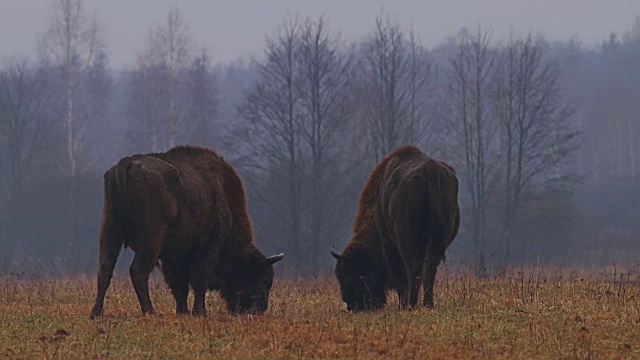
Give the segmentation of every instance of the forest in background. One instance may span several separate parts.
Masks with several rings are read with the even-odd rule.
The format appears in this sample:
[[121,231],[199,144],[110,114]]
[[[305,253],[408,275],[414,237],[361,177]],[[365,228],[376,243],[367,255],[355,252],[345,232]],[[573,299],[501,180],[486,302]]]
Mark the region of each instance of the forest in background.
[[535,265],[598,267],[614,264],[635,265],[640,255],[640,33],[640,15],[630,19],[627,33],[613,34],[596,47],[584,46],[574,39],[551,40],[534,33],[513,33],[507,38],[495,38],[490,28],[474,24],[428,49],[410,26],[383,12],[371,22],[371,32],[359,39],[344,38],[328,19],[287,15],[276,29],[266,35],[261,57],[216,64],[214,54],[194,41],[187,21],[176,7],[149,30],[131,68],[112,69],[99,17],[76,0],[55,0],[41,36],[33,41],[39,52],[36,58],[5,58],[0,62],[0,272],[78,273],[95,271],[103,197],[102,175],[120,158],[131,154],[164,151],[176,144],[208,145],[235,166],[245,181],[257,243],[267,253],[284,251],[283,268],[298,272],[324,272],[334,265],[327,249],[333,244],[340,248],[347,242],[359,192],[372,166],[394,148],[403,144],[415,144],[431,156],[454,165],[460,180],[461,230],[448,252],[447,262],[474,268],[478,273]]

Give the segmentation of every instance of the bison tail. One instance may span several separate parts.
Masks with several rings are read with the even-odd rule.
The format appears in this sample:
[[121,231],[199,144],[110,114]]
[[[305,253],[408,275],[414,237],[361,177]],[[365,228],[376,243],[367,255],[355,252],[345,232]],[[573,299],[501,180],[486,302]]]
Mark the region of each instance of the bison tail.
[[[115,171],[117,202],[122,223],[125,227],[129,226],[133,222],[131,204],[127,182],[128,172],[134,162],[131,158],[127,157],[121,160],[117,165]],[[126,240],[124,246],[127,247]]]

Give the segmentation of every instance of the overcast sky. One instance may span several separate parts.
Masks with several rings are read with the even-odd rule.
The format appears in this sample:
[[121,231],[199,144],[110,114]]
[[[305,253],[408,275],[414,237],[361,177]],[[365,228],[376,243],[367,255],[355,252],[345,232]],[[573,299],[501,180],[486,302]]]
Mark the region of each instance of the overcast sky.
[[[566,40],[574,36],[587,46],[599,43],[612,32],[621,34],[629,29],[635,15],[640,15],[640,0],[398,0],[390,1],[368,0],[130,0],[86,0],[86,9],[95,9],[105,28],[111,63],[116,67],[132,63],[136,49],[140,47],[149,28],[164,20],[171,6],[179,6],[197,41],[209,48],[217,61],[229,61],[241,56],[259,54],[265,34],[278,25],[287,12],[304,16],[325,15],[333,29],[339,29],[346,38],[357,39],[372,28],[375,17],[383,8],[404,25],[413,25],[426,45],[433,46],[449,35],[453,35],[463,26],[473,27],[479,23],[492,27],[497,38],[507,34],[512,23],[516,30],[540,32],[550,39]],[[44,30],[52,0],[0,0],[0,59],[13,55],[34,55],[36,36]]]

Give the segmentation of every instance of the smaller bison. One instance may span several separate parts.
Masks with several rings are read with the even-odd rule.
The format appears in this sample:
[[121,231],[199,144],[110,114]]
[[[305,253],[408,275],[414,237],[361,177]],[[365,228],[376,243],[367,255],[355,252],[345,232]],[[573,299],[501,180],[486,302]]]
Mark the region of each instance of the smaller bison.
[[433,293],[437,267],[444,258],[446,249],[456,236],[459,226],[460,217],[458,203],[458,182],[454,169],[446,164],[432,159],[413,146],[402,146],[393,151],[374,168],[365,185],[360,197],[351,240],[341,254],[331,248],[331,253],[337,260],[335,274],[340,284],[342,297],[349,311],[376,310],[386,305],[386,292],[390,289],[397,291],[402,309],[414,308],[418,304],[420,284],[422,282],[423,305],[430,308],[434,306]]
[[283,258],[283,254],[267,257],[254,245],[252,229],[246,206],[245,191],[241,180],[230,164],[211,150],[199,147],[177,146],[164,153],[139,154],[123,158],[104,174],[104,206],[99,245],[99,272],[97,278],[97,294],[90,318],[102,317],[104,300],[121,247],[130,247],[136,253],[130,268],[131,279],[143,313],[155,313],[149,295],[148,281],[150,273],[159,262],[166,281],[176,301],[176,313],[183,314],[188,312],[187,299],[190,286],[194,291],[193,315],[206,316],[205,295],[208,288],[218,290],[231,312],[263,312],[267,309],[269,293],[274,276],[273,265]]

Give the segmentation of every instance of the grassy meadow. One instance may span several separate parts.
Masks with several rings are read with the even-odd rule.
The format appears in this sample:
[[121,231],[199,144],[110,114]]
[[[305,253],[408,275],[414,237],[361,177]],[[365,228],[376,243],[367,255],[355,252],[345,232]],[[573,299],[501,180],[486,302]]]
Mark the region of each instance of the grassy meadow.
[[512,271],[509,275],[482,280],[464,271],[454,271],[446,268],[439,273],[435,310],[398,311],[396,297],[392,295],[387,309],[373,313],[351,314],[345,311],[335,278],[276,279],[267,313],[259,316],[236,316],[229,314],[216,293],[209,293],[207,303],[209,315],[206,319],[175,315],[173,298],[157,273],[151,283],[151,294],[158,315],[142,316],[128,277],[120,276],[114,279],[107,295],[104,318],[92,322],[88,317],[95,294],[94,277],[67,279],[41,279],[7,276],[0,279],[0,358],[21,359],[100,359],[104,358],[155,359],[217,358],[224,359],[352,358],[481,359],[625,359],[640,358],[640,288],[637,275],[614,273],[612,269],[590,274],[579,271]]

